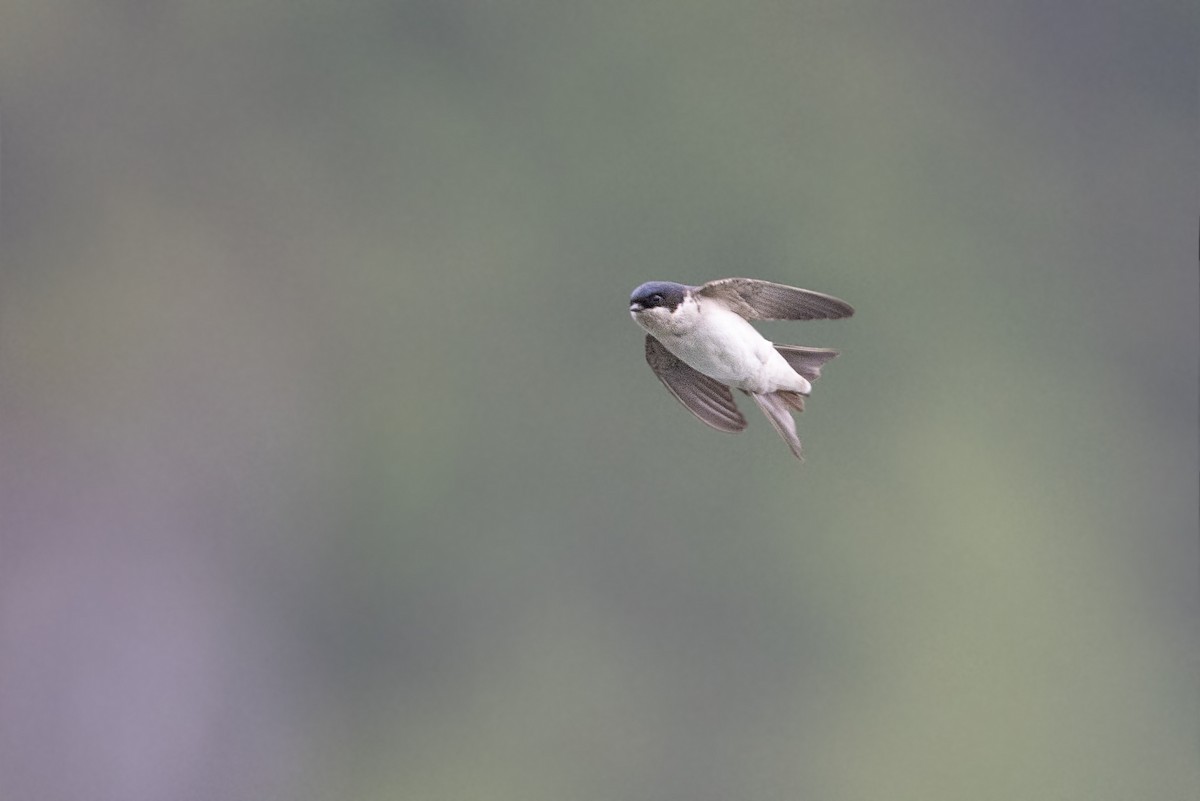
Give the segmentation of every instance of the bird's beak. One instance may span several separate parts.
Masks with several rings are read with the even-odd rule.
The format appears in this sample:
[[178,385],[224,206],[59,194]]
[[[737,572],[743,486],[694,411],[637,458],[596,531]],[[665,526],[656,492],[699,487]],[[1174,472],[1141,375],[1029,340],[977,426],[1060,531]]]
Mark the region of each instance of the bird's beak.
[[639,302],[634,301],[630,305],[630,312],[634,313],[643,311],[645,307]]

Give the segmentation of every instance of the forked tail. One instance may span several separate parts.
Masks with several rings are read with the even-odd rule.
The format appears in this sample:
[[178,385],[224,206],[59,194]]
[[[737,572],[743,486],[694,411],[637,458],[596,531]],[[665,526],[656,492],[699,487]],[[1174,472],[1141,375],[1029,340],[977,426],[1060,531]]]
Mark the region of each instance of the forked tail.
[[[749,393],[795,456],[803,461],[801,446],[792,412],[802,412],[804,408],[804,396],[799,393],[781,390],[772,393],[762,394]],[[795,372],[814,383],[820,376],[822,365],[838,355],[838,351],[830,349],[783,345],[775,345],[776,349],[784,358]]]
[[803,410],[803,397],[798,393],[786,391],[778,391],[765,394],[749,393],[753,399],[797,458],[803,460],[801,442],[796,431],[795,421],[792,415],[792,409],[798,412]]
[[820,376],[822,367],[825,363],[838,355],[838,351],[832,349],[782,345],[776,345],[775,349],[786,360],[793,370],[811,382],[815,382]]

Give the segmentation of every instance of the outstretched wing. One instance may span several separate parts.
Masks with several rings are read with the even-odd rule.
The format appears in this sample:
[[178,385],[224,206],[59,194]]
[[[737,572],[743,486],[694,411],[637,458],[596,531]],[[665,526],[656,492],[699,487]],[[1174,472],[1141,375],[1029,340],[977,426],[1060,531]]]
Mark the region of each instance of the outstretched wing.
[[729,387],[689,366],[673,354],[655,338],[648,334],[645,341],[645,352],[647,363],[666,387],[681,403],[701,421],[718,430],[733,433],[742,431],[748,423],[736,406]]
[[854,309],[846,302],[834,297],[812,291],[755,279],[741,278],[727,278],[707,282],[696,291],[698,295],[720,301],[746,319],[800,320],[833,319],[848,317],[854,313]]

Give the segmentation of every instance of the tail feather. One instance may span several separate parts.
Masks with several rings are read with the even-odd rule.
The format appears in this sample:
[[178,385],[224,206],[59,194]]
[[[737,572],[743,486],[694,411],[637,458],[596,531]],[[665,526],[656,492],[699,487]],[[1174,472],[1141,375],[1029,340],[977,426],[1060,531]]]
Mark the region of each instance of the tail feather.
[[783,345],[776,345],[775,348],[794,370],[809,381],[813,382],[820,376],[821,368],[825,363],[838,355],[838,351],[831,349]]
[[803,398],[796,393],[786,392],[774,392],[765,394],[750,393],[750,395],[797,458],[803,460],[801,443],[796,431],[795,421],[790,410],[803,407]]
[[805,401],[805,397],[802,393],[780,390],[775,393],[782,398],[786,404],[799,413],[804,411]]

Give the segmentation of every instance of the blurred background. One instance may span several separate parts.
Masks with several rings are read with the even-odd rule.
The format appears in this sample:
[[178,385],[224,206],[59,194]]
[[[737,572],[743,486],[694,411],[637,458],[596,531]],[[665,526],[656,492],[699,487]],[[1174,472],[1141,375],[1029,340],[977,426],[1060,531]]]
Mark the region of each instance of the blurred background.
[[[0,15],[0,793],[6,801],[198,799],[756,800],[761,799],[1186,799],[1200,794],[1197,473],[1198,6],[1190,2],[627,2],[108,2],[9,0]],[[751,404],[747,433],[728,437],[700,425],[654,380],[626,306],[630,289],[650,278],[696,283],[736,274],[834,293],[858,307],[850,321],[763,326],[777,342],[841,348],[798,421],[808,460],[798,464]]]

